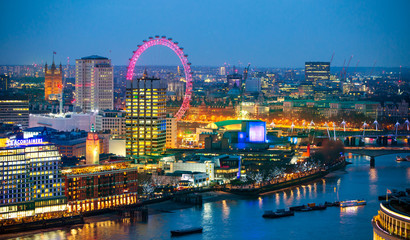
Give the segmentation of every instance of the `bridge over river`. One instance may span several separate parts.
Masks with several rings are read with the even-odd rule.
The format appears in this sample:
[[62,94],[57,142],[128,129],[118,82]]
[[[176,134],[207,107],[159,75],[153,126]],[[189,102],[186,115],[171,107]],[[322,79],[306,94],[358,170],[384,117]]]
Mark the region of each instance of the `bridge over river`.
[[375,165],[375,157],[392,154],[398,154],[398,155],[402,154],[406,154],[410,153],[410,147],[372,147],[368,146],[370,147],[345,147],[345,152],[348,153],[370,156],[370,164],[373,168]]

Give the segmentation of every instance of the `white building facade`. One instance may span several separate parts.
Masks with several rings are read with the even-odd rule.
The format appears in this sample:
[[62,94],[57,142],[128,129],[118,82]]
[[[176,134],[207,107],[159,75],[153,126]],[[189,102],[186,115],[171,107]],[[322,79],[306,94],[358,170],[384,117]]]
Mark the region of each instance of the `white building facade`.
[[113,109],[113,89],[114,85],[113,80],[113,67],[110,59],[95,55],[85,57],[76,60],[76,70],[75,107],[86,113],[109,109]]

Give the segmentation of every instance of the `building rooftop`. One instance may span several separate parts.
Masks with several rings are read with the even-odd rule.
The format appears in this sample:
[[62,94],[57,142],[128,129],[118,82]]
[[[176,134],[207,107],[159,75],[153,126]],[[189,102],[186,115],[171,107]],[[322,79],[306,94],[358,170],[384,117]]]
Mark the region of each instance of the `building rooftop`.
[[89,56],[81,58],[83,60],[93,60],[104,59],[108,59],[108,58],[96,55],[92,55],[90,56]]

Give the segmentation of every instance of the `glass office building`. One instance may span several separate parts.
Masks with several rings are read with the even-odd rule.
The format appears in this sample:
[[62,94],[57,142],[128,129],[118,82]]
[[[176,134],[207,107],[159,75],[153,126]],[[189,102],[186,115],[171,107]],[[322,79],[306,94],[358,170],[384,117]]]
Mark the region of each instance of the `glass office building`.
[[52,212],[63,211],[67,209],[66,198],[64,194],[64,183],[60,169],[61,159],[57,147],[53,144],[42,142],[42,139],[20,139],[18,140],[8,140],[6,146],[0,147],[0,180],[2,184],[0,186],[0,220],[25,217]]

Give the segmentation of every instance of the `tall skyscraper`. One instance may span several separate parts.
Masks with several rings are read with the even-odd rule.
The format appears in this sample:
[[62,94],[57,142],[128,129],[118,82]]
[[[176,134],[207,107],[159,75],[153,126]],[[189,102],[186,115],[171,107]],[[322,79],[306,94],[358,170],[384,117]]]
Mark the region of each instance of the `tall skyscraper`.
[[312,83],[315,86],[322,86],[326,83],[325,82],[330,80],[330,62],[306,62],[305,65],[305,80]]
[[130,157],[140,159],[151,156],[159,156],[165,152],[166,138],[166,92],[167,86],[157,78],[149,77],[145,71],[142,78],[127,81],[126,96],[126,151],[127,157]]
[[[57,98],[56,98],[58,94],[61,94],[62,88],[62,75],[63,77],[62,70],[62,65],[60,64],[59,68],[56,68],[56,66],[53,58],[53,62],[50,69],[46,63],[45,68],[45,99],[46,101],[51,100],[57,100]],[[52,99],[49,98],[52,97]]]
[[113,67],[110,59],[95,55],[85,57],[76,60],[76,71],[75,106],[83,111],[87,113],[102,110],[113,109]]
[[0,92],[5,93],[9,88],[10,81],[10,77],[6,74],[2,75],[0,75]]

